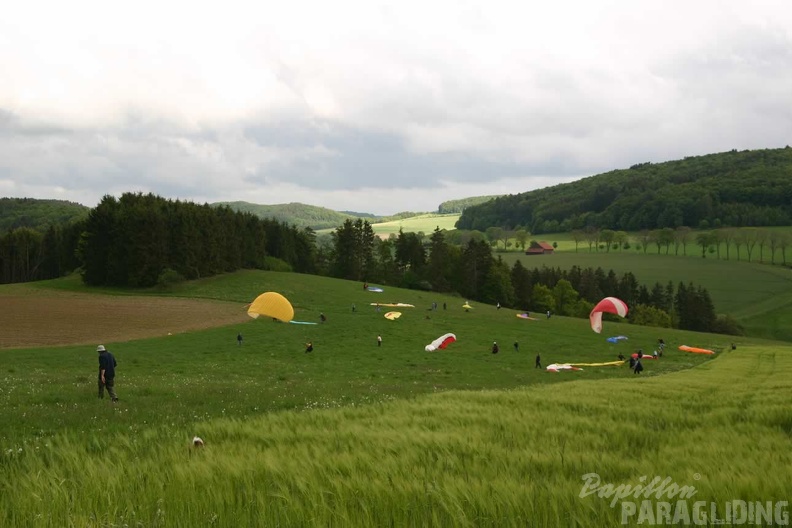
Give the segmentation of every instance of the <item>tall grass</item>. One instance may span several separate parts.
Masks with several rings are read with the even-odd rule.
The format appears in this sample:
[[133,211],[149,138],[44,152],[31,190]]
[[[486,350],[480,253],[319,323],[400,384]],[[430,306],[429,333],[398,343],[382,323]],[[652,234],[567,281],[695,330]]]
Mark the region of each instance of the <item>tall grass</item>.
[[[620,509],[595,496],[580,498],[583,475],[594,472],[609,484],[637,484],[641,475],[666,477],[699,490],[695,500],[785,500],[792,481],[789,471],[792,424],[787,408],[792,360],[789,346],[744,339],[733,352],[726,337],[605,322],[605,335],[593,334],[585,320],[556,317],[535,321],[517,319],[514,311],[477,304],[465,313],[458,298],[390,288],[383,294],[366,293],[358,283],[292,274],[243,272],[185,284],[176,294],[247,302],[263,290],[282,291],[295,303],[297,320],[318,320],[319,311],[329,316],[326,325],[289,325],[261,319],[235,326],[124,343],[105,343],[119,359],[117,388],[122,400],[116,405],[96,399],[96,354],[92,346],[0,350],[0,526],[50,526],[606,526],[620,523]],[[538,352],[545,363],[601,361],[640,347],[649,351],[660,336],[669,344],[664,359],[644,362],[647,370],[638,377],[622,366],[554,374],[532,367]],[[369,302],[412,302],[398,321],[388,321]],[[455,331],[459,340],[444,352],[424,353],[423,346],[446,331]],[[718,349],[716,359],[676,351],[679,343]],[[604,336],[628,334],[628,343],[608,344]],[[204,438],[205,448],[191,447],[194,434]],[[489,353],[492,340],[501,342],[501,354]],[[305,338],[313,340],[315,353],[304,353]],[[80,284],[65,282],[60,286],[82,292]],[[234,339],[240,329],[245,337],[241,348]],[[376,347],[376,334],[384,336],[383,348]]]
[[[730,352],[695,369],[656,377],[584,381],[500,391],[454,391],[368,405],[302,412],[284,411],[246,420],[215,418],[188,432],[165,424],[132,432],[93,433],[63,432],[42,445],[1,454],[0,517],[4,526],[191,526],[239,526],[310,525],[333,526],[607,526],[620,524],[620,507],[595,496],[580,498],[584,474],[598,473],[604,483],[637,484],[641,476],[671,478],[675,483],[696,487],[695,500],[724,502],[734,499],[765,501],[787,500],[792,484],[790,440],[792,429],[786,398],[792,386],[792,356],[786,347],[752,346]],[[207,447],[193,450],[188,443],[193,431],[204,439]],[[120,409],[104,409],[115,416]]]

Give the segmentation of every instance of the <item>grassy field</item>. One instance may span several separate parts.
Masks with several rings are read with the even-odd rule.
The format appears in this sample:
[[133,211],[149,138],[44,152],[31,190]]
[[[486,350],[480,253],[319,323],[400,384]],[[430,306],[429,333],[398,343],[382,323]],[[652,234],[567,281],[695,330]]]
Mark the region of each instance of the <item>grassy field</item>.
[[428,236],[438,227],[441,229],[450,230],[455,229],[455,224],[461,214],[426,214],[395,221],[375,224],[372,227],[377,235],[385,238],[392,233],[397,235],[401,228],[406,232],[423,232]]
[[[371,224],[375,233],[382,238],[386,238],[391,234],[397,234],[401,228],[405,232],[424,232],[428,237],[438,226],[440,229],[451,230],[455,229],[455,224],[461,215],[457,213],[451,214],[445,214],[430,213],[393,221]],[[334,229],[317,230],[317,234],[330,234]]]
[[[118,357],[117,405],[96,398],[96,353],[92,345],[0,350],[0,526],[19,526],[600,526],[620,524],[623,505],[595,495],[580,497],[586,474],[597,473],[604,483],[637,485],[641,476],[666,478],[697,489],[696,501],[731,501],[787,501],[792,475],[778,468],[789,467],[792,425],[785,398],[792,386],[792,350],[786,345],[752,339],[739,341],[733,352],[726,337],[605,322],[603,336],[591,332],[588,321],[558,317],[534,321],[518,319],[513,311],[479,304],[466,313],[459,298],[391,288],[379,294],[364,291],[359,283],[303,275],[268,272],[240,272],[186,284],[171,295],[239,302],[240,310],[261,291],[278,290],[293,301],[297,320],[314,322],[324,312],[327,324],[293,325],[260,319],[234,325],[141,340],[103,343]],[[649,351],[660,336],[669,344],[663,359],[645,362],[646,371],[638,377],[626,367],[593,367],[555,374],[533,367],[537,352],[544,362],[605,362],[639,347]],[[415,303],[396,321],[387,321],[370,302]],[[76,280],[12,286],[13,290],[57,288],[77,294],[86,291]],[[427,353],[422,348],[434,338],[451,330],[459,339],[446,351]],[[717,349],[716,358],[676,351],[679,343]],[[620,333],[630,340],[614,346],[603,338]],[[194,434],[203,438],[207,447],[195,450],[189,443]],[[502,345],[499,355],[489,353],[493,339]],[[313,354],[303,352],[307,339],[316,345]],[[240,330],[245,337],[241,347],[234,339]],[[640,519],[627,515],[628,525]]]
[[590,252],[586,250],[577,251],[559,251],[552,255],[527,256],[520,252],[497,253],[510,265],[519,260],[528,268],[547,266],[568,269],[572,266],[600,268],[606,271],[612,269],[619,275],[629,271],[635,275],[640,283],[651,286],[657,281],[664,285],[670,280],[676,285],[681,282],[704,286],[710,293],[717,312],[730,314],[743,324],[749,335],[792,341],[792,325],[785,323],[792,318],[792,270],[783,267],[739,261],[632,252]]
[[[364,291],[359,283],[299,274],[268,272],[241,272],[190,283],[171,295],[239,302],[239,311],[262,291],[278,290],[293,302],[296,320],[316,322],[322,312],[329,319],[325,325],[293,325],[258,319],[237,325],[169,335],[166,327],[159,338],[109,343],[99,334],[95,340],[109,346],[119,360],[119,388],[122,400],[136,402],[119,413],[97,416],[95,399],[96,346],[69,346],[0,351],[0,368],[6,388],[0,389],[0,443],[16,443],[32,437],[43,438],[89,425],[100,430],[117,432],[141,425],[173,425],[187,434],[194,422],[225,416],[248,417],[273,411],[333,406],[412,397],[418,394],[457,389],[499,389],[580,379],[620,378],[628,374],[627,369],[605,368],[551,376],[533,366],[536,353],[541,355],[545,365],[554,362],[589,362],[613,360],[618,353],[640,348],[649,351],[660,336],[671,346],[686,344],[724,350],[731,342],[727,336],[699,335],[681,331],[653,329],[606,321],[603,336],[592,333],[587,320],[557,317],[535,321],[518,319],[515,311],[474,304],[472,312],[462,310],[463,299],[394,288],[379,294]],[[688,368],[707,359],[694,355],[682,355],[647,366],[647,376]],[[423,351],[428,343],[445,332],[456,332],[458,340],[448,351],[432,354]],[[390,307],[377,312],[372,302],[402,302],[416,305],[402,310],[402,318],[391,322],[382,316]],[[73,292],[86,291],[76,280],[65,280],[48,283]],[[620,334],[629,335],[629,343],[609,344],[604,337]],[[490,352],[492,341],[499,341],[502,352],[494,357]],[[306,355],[303,343],[311,339],[316,352]],[[237,331],[245,336],[241,348],[236,343]],[[376,346],[377,334],[383,337],[382,348]],[[71,315],[74,324],[82,324],[76,313]],[[432,302],[438,302],[438,311],[428,310]],[[518,341],[520,351],[515,353],[513,342]],[[46,326],[46,315],[39,322]]]

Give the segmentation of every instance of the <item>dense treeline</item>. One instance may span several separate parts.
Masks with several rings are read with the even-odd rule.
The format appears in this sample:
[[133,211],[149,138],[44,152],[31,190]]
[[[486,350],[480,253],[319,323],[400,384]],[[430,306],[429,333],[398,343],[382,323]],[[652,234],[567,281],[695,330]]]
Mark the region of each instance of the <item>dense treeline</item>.
[[59,277],[80,268],[85,284],[98,286],[147,287],[166,281],[198,278],[243,268],[278,269],[310,273],[316,271],[315,238],[312,230],[298,228],[276,220],[262,219],[250,213],[235,212],[228,208],[168,200],[152,195],[126,193],[118,199],[106,195],[96,208],[91,209],[85,220],[49,227],[43,231],[30,228],[17,228],[0,235],[0,283],[24,282]]
[[297,272],[312,272],[314,264],[314,242],[311,230],[302,230],[275,220],[263,220],[252,214],[235,212],[228,208],[167,200],[156,196],[127,193],[117,199],[108,195],[90,213],[78,248],[84,282],[89,285],[145,287],[157,284],[164,272],[174,272],[188,280],[246,268],[266,268],[268,256],[282,260]]
[[485,196],[470,197],[462,199],[449,200],[441,203],[438,208],[438,213],[443,214],[462,213],[466,208],[484,203],[501,196],[502,195],[489,195]]
[[472,300],[526,310],[549,311],[567,316],[587,317],[596,302],[608,295],[618,296],[632,307],[631,321],[645,325],[727,333],[741,333],[740,326],[729,317],[717,317],[709,293],[703,288],[692,285],[655,284],[651,289],[640,285],[634,274],[628,273],[618,278],[613,271],[573,268],[567,271],[547,267],[528,270],[518,261],[510,268],[500,259],[493,256],[490,244],[482,239],[471,238],[462,247],[449,244],[443,231],[436,229],[425,245],[417,233],[401,233],[386,240],[377,239],[366,220],[346,221],[334,234],[327,270],[331,275],[341,278],[443,292],[454,291]]
[[569,183],[520,194],[505,196],[464,210],[457,224],[457,228],[483,230],[496,225],[508,229],[523,225],[533,233],[562,232],[592,228],[633,231],[689,226],[701,228],[792,225],[792,148],[779,149],[721,153],[656,164],[642,163],[625,170],[618,170]]
[[594,303],[606,295],[617,295],[631,306],[631,320],[640,324],[706,331],[739,332],[739,328],[731,319],[717,317],[707,291],[690,285],[656,285],[651,289],[641,286],[631,273],[618,278],[612,271],[573,268],[569,271],[547,268],[528,270],[518,261],[511,267],[493,256],[491,242],[474,236],[459,244],[450,243],[446,233],[438,228],[427,238],[421,233],[399,233],[384,240],[376,236],[369,221],[348,219],[333,232],[328,245],[318,246],[313,231],[221,207],[168,200],[150,194],[128,193],[117,199],[107,195],[84,221],[42,233],[26,228],[15,229],[0,238],[0,266],[4,283],[59,276],[79,265],[85,284],[96,286],[147,287],[247,268],[291,270],[436,292],[455,292],[471,300],[531,311],[550,311],[567,316],[586,317]]
[[26,227],[15,228],[0,235],[0,283],[26,282],[59,277],[72,271],[80,265],[75,250],[86,222],[82,221],[71,221],[61,225],[51,225],[42,231]]
[[89,208],[77,203],[59,200],[46,200],[27,198],[0,198],[0,235],[10,230],[20,228],[30,228],[42,233],[51,226],[59,226],[87,218]]

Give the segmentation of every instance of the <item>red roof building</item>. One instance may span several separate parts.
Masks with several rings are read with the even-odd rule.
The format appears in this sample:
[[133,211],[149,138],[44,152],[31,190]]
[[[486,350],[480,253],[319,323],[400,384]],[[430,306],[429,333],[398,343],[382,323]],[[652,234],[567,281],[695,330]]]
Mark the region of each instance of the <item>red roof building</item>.
[[532,255],[553,254],[554,250],[553,246],[546,242],[537,242],[533,241],[530,246],[525,252],[526,255]]

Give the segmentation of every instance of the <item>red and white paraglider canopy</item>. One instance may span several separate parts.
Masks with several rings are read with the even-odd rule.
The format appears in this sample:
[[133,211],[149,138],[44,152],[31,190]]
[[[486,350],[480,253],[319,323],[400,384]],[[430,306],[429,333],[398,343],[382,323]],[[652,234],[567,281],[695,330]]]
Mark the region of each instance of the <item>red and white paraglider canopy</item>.
[[441,336],[425,347],[426,352],[430,352],[439,349],[443,349],[451,343],[456,342],[456,336],[452,333],[448,333]]
[[622,317],[626,316],[628,312],[627,304],[615,297],[606,297],[599,302],[592,310],[590,314],[590,321],[592,330],[597,333],[600,333],[602,329],[602,314],[603,312],[616,314]]

